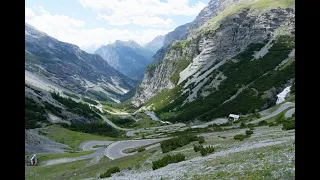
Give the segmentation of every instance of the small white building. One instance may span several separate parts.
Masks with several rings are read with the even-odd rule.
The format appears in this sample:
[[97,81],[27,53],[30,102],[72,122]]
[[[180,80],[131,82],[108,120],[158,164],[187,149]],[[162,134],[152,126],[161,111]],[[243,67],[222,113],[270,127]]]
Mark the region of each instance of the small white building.
[[233,121],[235,121],[239,119],[240,117],[240,115],[232,114],[230,114],[229,116],[229,120],[230,119]]

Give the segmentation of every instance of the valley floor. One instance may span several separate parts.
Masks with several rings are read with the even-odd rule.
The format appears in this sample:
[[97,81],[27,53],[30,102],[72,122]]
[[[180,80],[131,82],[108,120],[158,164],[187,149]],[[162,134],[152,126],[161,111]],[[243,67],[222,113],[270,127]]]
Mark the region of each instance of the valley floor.
[[[109,179],[118,179],[133,180],[148,179],[152,180],[167,179],[263,179],[294,179],[295,157],[295,148],[294,144],[295,134],[295,130],[282,130],[282,124],[273,126],[258,124],[259,121],[265,120],[270,123],[274,122],[277,116],[283,116],[287,118],[293,115],[295,103],[289,102],[285,102],[275,108],[271,108],[263,113],[263,117],[253,119],[247,115],[241,122],[248,124],[255,122],[254,132],[249,138],[245,138],[243,141],[235,140],[234,136],[238,134],[243,134],[250,128],[240,128],[240,122],[231,124],[226,126],[220,126],[220,130],[215,130],[214,126],[210,126],[215,121],[193,126],[188,125],[181,123],[169,125],[132,130],[128,132],[131,136],[126,139],[108,138],[93,135],[85,133],[74,132],[55,125],[37,129],[42,133],[56,141],[64,143],[73,148],[79,147],[80,152],[54,155],[39,155],[37,166],[31,167],[26,165],[25,172],[26,179],[57,179],[61,180],[66,179],[95,179],[112,167],[119,167],[121,171],[112,175]],[[215,147],[215,152],[203,157],[199,152],[194,152],[193,145],[199,142],[194,142],[167,153],[162,153],[159,141],[181,134],[185,134],[192,133],[205,138],[204,147],[211,146]],[[152,168],[152,162],[160,159],[167,154],[171,155],[181,153],[185,155],[186,159],[182,162],[170,164],[164,167],[154,170]],[[130,150],[144,146],[145,151],[141,152],[131,152]],[[225,121],[225,119],[218,119],[220,121]]]
[[[248,129],[235,129],[224,131],[198,134],[205,137],[204,147],[210,145],[215,147],[215,153],[202,157],[200,153],[193,150],[193,146],[194,142],[170,152],[162,154],[160,146],[155,146],[147,151],[114,160],[107,159],[101,156],[86,160],[69,163],[65,163],[57,165],[32,167],[26,168],[26,179],[52,179],[54,177],[58,179],[94,179],[111,167],[116,166],[120,166],[121,172],[112,175],[109,179],[155,179],[238,179],[256,179],[260,178],[271,179],[294,179],[295,155],[294,141],[295,135],[295,130],[283,131],[281,125],[268,127],[266,126],[255,127],[254,132],[251,136],[243,141],[234,140],[233,136],[240,133],[242,134]],[[167,154],[175,154],[179,152],[185,154],[186,160],[178,163],[170,164],[167,166],[156,170],[152,170],[152,161],[157,160]],[[67,166],[72,166],[71,171],[61,170]]]
[[[294,143],[295,130],[283,131],[280,126],[272,127],[264,126],[255,128],[254,133],[250,138],[243,141],[238,141],[233,139],[234,135],[245,132],[245,129],[240,129],[223,132],[201,134],[206,140],[204,146],[211,145],[215,147],[217,152],[202,158],[199,152],[193,152],[192,143],[168,154],[180,152],[186,155],[187,159],[181,162],[172,164],[156,170],[152,170],[150,162],[161,158],[160,149],[145,162],[143,168],[136,170],[123,171],[113,175],[111,179],[160,179],[160,177],[163,179],[249,179],[251,178],[256,179],[260,178],[271,179],[294,179],[295,156]],[[223,136],[223,139],[217,136]]]

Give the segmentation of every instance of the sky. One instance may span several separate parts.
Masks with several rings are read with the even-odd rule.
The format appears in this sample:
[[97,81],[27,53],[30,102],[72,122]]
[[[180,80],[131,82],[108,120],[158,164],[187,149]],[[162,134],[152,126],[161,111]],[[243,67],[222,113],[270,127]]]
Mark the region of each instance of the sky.
[[71,43],[77,45],[81,48],[85,48],[112,43],[116,40],[122,40],[124,41],[133,40],[143,45],[159,35],[164,35],[181,25],[185,24],[194,20],[197,15],[207,4],[210,0],[25,0],[25,22],[33,26],[37,29],[61,41]]

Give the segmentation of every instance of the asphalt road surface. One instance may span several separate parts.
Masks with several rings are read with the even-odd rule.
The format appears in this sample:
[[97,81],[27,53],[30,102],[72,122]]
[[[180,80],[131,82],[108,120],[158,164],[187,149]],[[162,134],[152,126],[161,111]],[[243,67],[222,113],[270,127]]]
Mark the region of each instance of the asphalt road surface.
[[289,102],[285,102],[287,103],[282,104],[278,109],[271,113],[265,116],[253,121],[252,121],[247,124],[252,124],[257,123],[264,120],[268,119],[277,115],[286,109],[290,108],[291,107],[295,107],[295,103]]
[[100,114],[99,114],[103,119],[106,123],[119,130],[128,131],[133,130],[131,129],[123,128],[119,127],[112,122],[106,117]]
[[114,142],[115,141],[99,141],[93,140],[95,141],[86,141],[80,144],[79,148],[83,150],[84,151],[92,150],[96,150],[100,148],[93,148],[93,146],[98,145],[104,145],[106,146]]
[[88,159],[98,156],[103,156],[104,154],[104,152],[105,148],[101,148],[99,149],[95,152],[87,155],[77,157],[69,158],[62,158],[50,160],[43,162],[42,162],[38,165],[42,166],[46,166],[51,165],[64,163],[77,161],[81,160]]
[[122,152],[124,149],[130,148],[134,148],[151,144],[162,141],[163,140],[167,138],[163,138],[161,139],[150,139],[138,140],[134,140],[120,141],[113,143],[106,148],[105,151],[105,155],[112,160],[115,159],[127,156],[132,154],[134,153],[128,154],[126,154]]
[[295,108],[293,108],[289,110],[285,113],[285,117],[287,118],[292,117],[293,113],[295,113]]

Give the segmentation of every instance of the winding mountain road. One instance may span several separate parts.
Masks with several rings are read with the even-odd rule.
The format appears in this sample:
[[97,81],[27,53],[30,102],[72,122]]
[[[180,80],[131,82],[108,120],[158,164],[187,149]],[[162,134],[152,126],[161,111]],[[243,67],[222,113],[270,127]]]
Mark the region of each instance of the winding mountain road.
[[82,160],[88,159],[98,156],[103,156],[104,154],[104,152],[105,148],[101,148],[99,149],[93,153],[86,155],[77,157],[69,158],[60,158],[46,161],[42,162],[39,163],[40,166],[45,166],[59,164],[64,163],[77,161]]
[[[152,145],[146,149],[153,147],[159,146],[159,142],[169,138],[163,138],[159,139],[151,139],[133,140],[115,141],[117,142],[111,141],[88,141],[81,143],[79,147],[83,150],[94,150],[98,149],[94,153],[78,157],[70,158],[62,158],[51,160],[46,161],[38,164],[44,166],[70,162],[87,159],[100,156],[106,156],[111,159],[116,159],[130,155],[136,154],[134,153],[136,152],[127,154],[121,152],[125,149],[138,147],[156,143],[158,144]],[[280,106],[273,112],[269,113],[265,116],[250,122],[248,124],[258,123],[259,122],[268,119],[277,115],[289,108],[291,108],[285,113],[285,117],[291,117],[295,111],[295,103],[290,102],[286,102]],[[135,132],[146,130],[142,129],[135,130],[118,127],[104,116],[100,115],[105,121],[113,127],[120,130],[128,131],[126,135],[133,136],[134,131]],[[108,145],[108,147],[94,148],[92,147],[96,145]],[[181,123],[179,124],[167,125],[170,126],[184,126],[186,125]],[[228,126],[224,129],[236,128],[240,126]],[[165,126],[158,127],[154,127],[149,130],[159,128],[168,128]],[[209,123],[204,124],[208,125]]]
[[115,141],[98,141],[95,140],[91,141],[86,141],[80,144],[79,147],[81,149],[84,151],[93,150],[100,149],[98,148],[94,148],[92,147],[98,145],[105,146],[110,145],[110,144],[114,142]]
[[[88,159],[99,156],[104,156],[104,155],[113,160],[119,158],[135,154],[137,152],[126,154],[122,152],[125,149],[130,148],[134,148],[151,144],[164,140],[169,138],[163,138],[161,139],[156,139],[134,140],[129,140],[113,142],[114,141],[87,141],[81,144],[80,145],[79,147],[84,150],[98,150],[93,153],[86,155],[77,157],[69,158],[60,158],[46,161],[42,162],[39,163],[40,166],[45,166],[58,164],[77,161],[82,160]],[[91,148],[95,145],[110,145],[106,148],[104,147],[96,148]],[[154,144],[149,147],[145,148],[148,149],[159,146],[159,144]]]
[[140,146],[144,146],[150,144],[152,144],[169,138],[163,138],[161,139],[152,139],[138,140],[134,140],[120,141],[113,143],[106,148],[105,151],[105,155],[109,158],[113,160],[119,158],[134,154],[135,153],[126,154],[122,152],[125,149],[131,148],[135,148]]
[[224,118],[218,118],[216,119],[215,119],[212,121],[199,125],[191,126],[191,128],[204,128],[210,126],[208,125],[216,124],[218,125],[223,124],[228,122],[228,119]]
[[103,119],[106,123],[110,125],[116,129],[126,131],[131,131],[132,129],[123,128],[119,127],[112,122],[106,117],[100,114],[99,114]]
[[257,123],[264,120],[268,119],[275,116],[279,114],[283,111],[291,107],[295,107],[295,103],[289,102],[287,102],[283,104],[277,109],[271,113],[265,116],[253,121],[252,121],[247,124],[252,124]]
[[289,110],[285,113],[285,117],[287,118],[292,117],[292,116],[295,112],[295,108],[293,108]]

